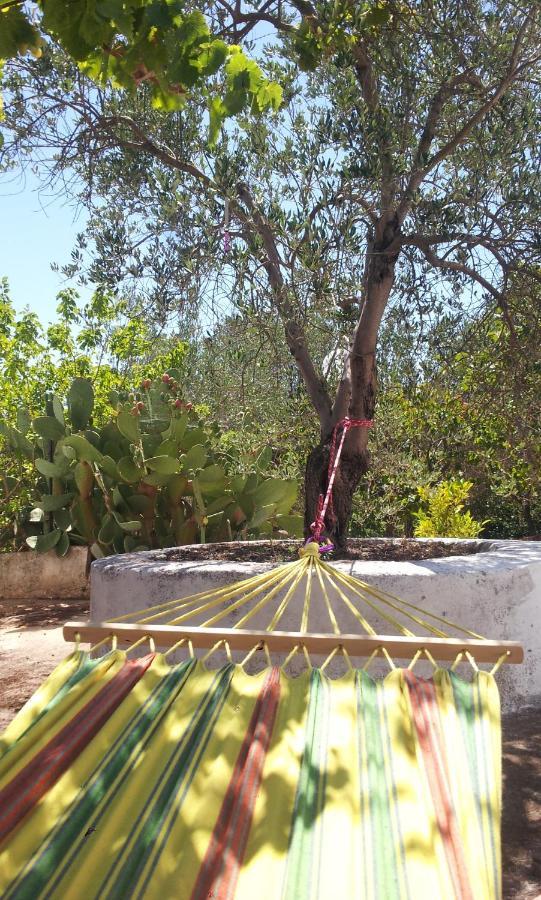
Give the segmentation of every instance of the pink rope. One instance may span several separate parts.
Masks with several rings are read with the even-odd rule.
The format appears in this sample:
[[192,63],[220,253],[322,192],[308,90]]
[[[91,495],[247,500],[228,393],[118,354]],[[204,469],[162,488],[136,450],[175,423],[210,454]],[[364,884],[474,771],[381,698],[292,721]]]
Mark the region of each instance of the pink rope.
[[[328,469],[328,480],[326,493],[319,495],[315,519],[311,526],[312,536],[309,540],[319,543],[325,523],[325,518],[328,510],[330,515],[334,518],[332,495],[333,486],[346,436],[350,428],[357,427],[372,427],[374,420],[362,419],[354,419],[346,417],[335,425],[332,435]],[[340,441],[337,448],[338,435],[341,430]],[[332,549],[332,544],[320,550]]]

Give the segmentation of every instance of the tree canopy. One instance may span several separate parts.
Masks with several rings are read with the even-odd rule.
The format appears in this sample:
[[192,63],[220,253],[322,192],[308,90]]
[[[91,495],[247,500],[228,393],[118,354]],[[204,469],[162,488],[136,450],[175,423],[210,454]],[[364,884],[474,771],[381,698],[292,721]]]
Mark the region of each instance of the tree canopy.
[[115,0],[77,0],[68,4],[60,0],[42,0],[29,4],[12,0],[3,0],[0,4],[0,62],[29,52],[39,59],[49,40],[55,40],[86,75],[98,84],[134,90],[143,83],[147,84],[154,107],[170,111],[182,109],[192,88],[205,85],[220,70],[224,81],[222,95],[210,96],[210,139],[214,142],[224,119],[247,108],[252,112],[278,107],[281,101],[281,88],[266,79],[255,61],[246,56],[240,46],[224,40],[219,36],[220,26],[219,19],[209,23],[202,9],[187,9],[182,0]]

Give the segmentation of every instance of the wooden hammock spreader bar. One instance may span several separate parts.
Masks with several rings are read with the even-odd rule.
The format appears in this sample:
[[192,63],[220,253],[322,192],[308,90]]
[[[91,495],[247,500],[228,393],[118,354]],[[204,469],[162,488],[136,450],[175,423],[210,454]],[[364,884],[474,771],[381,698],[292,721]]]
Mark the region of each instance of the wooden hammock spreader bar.
[[82,642],[95,643],[109,636],[116,635],[119,643],[130,644],[144,637],[152,637],[158,647],[171,647],[184,638],[189,639],[194,647],[210,649],[221,641],[226,641],[231,649],[247,651],[265,642],[269,651],[288,653],[297,646],[306,648],[310,654],[326,655],[338,646],[342,646],[353,657],[368,657],[378,647],[384,647],[391,656],[400,659],[409,659],[419,650],[426,648],[436,659],[453,662],[460,651],[468,651],[477,662],[495,663],[507,653],[506,663],[523,663],[524,653],[519,642],[413,636],[335,634],[249,630],[206,627],[191,627],[160,625],[143,625],[115,622],[90,623],[82,621],[73,621],[64,624],[63,635],[66,641],[76,641],[78,636]]

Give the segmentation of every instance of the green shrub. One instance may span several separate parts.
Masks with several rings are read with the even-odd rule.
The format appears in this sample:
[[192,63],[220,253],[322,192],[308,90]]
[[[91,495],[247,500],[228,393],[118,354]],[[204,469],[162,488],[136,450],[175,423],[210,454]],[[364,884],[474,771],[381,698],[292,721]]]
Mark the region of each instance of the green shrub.
[[469,538],[478,537],[483,528],[485,523],[476,521],[468,510],[464,511],[465,504],[468,499],[473,483],[459,478],[441,482],[433,487],[419,487],[418,491],[421,501],[426,505],[414,513],[417,523],[414,530],[415,537],[454,537]]
[[[268,463],[268,454],[247,473],[231,475],[217,461],[211,447],[212,427],[203,425],[190,403],[184,402],[179,384],[180,373],[172,368],[158,380],[144,379],[137,391],[111,392],[112,417],[101,427],[93,426],[94,395],[90,379],[74,378],[64,405],[56,395],[48,396],[46,414],[32,419],[21,410],[17,427],[0,423],[0,431],[13,455],[33,462],[39,495],[25,517],[19,517],[19,533],[30,547],[42,553],[54,548],[60,557],[67,553],[71,544],[88,544],[94,557],[116,553],[202,542],[282,534],[302,534],[302,517],[289,514],[297,499],[297,486],[294,480],[263,477],[262,470]],[[10,475],[4,474],[3,481],[9,483]]]

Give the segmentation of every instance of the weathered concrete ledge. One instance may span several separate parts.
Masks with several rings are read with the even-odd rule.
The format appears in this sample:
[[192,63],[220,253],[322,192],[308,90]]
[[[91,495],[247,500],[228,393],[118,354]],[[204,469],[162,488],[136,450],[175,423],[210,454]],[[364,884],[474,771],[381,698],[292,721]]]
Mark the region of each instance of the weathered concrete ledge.
[[0,554],[0,599],[7,600],[79,597],[89,591],[88,574],[88,551],[86,547],[71,547],[69,553],[61,559],[52,551],[45,554],[38,554],[34,552],[27,552]]
[[[521,641],[525,650],[524,665],[505,667],[499,676],[503,707],[507,711],[541,705],[541,542],[478,540],[464,542],[465,555],[407,562],[353,561],[332,562],[334,567],[492,639]],[[110,557],[94,562],[91,568],[91,617],[102,621],[166,601],[227,584],[273,568],[277,563],[216,561],[175,561],[165,559],[161,550]],[[319,623],[316,618],[310,629],[328,631],[328,621]],[[281,626],[286,631],[291,624],[285,617]],[[236,618],[233,614],[225,623],[233,624]],[[477,552],[471,553],[473,543]]]

